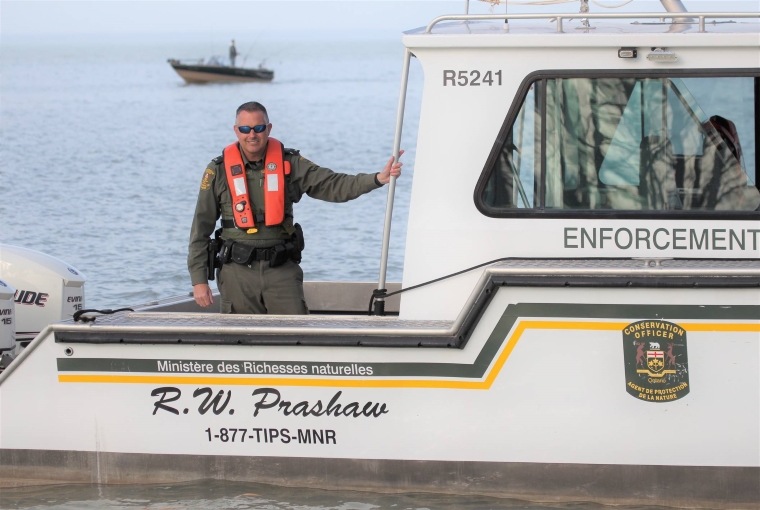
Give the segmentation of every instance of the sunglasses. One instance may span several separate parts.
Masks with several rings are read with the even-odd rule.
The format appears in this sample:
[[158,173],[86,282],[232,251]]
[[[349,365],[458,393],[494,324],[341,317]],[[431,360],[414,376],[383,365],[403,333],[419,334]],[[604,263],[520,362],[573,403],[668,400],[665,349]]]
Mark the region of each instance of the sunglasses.
[[256,133],[260,133],[265,131],[267,127],[267,124],[259,124],[261,125],[249,126],[237,126],[238,131],[243,134],[249,134],[252,130]]

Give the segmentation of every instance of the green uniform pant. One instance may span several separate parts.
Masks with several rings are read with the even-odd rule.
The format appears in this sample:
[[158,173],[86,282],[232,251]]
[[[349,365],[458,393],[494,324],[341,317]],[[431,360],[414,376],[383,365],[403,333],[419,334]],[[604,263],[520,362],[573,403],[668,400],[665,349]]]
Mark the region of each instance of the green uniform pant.
[[230,262],[224,265],[218,275],[218,284],[221,296],[221,313],[256,314],[308,314],[303,291],[303,272],[299,265],[291,261],[272,269],[267,261],[253,261],[250,266]]

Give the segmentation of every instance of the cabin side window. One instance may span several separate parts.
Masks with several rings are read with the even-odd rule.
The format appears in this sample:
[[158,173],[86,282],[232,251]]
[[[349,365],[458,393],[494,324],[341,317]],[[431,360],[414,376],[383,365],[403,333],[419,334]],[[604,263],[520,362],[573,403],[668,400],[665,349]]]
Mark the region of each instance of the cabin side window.
[[483,194],[483,201],[491,207],[504,208],[530,209],[536,206],[535,198],[538,192],[538,179],[541,156],[541,82],[535,82],[529,88],[515,122],[509,131],[506,140],[501,146],[493,166],[491,175]]
[[757,187],[756,150],[757,133],[756,102],[757,77],[696,77],[660,76],[646,77],[578,77],[541,79],[532,84],[504,142],[498,148],[498,156],[489,158],[488,177],[482,192],[482,202],[492,210],[539,209],[550,211],[756,211],[760,205],[760,192]]

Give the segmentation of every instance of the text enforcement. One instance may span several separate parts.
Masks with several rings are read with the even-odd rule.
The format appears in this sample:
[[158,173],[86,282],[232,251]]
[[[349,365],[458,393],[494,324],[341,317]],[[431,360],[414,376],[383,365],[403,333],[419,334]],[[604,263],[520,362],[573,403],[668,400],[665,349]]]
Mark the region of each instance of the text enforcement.
[[747,250],[757,251],[760,229],[727,229],[661,228],[654,229],[644,228],[586,228],[564,227],[564,249],[583,248],[602,249],[615,247],[621,250],[635,249],[680,250],[716,250],[720,251]]

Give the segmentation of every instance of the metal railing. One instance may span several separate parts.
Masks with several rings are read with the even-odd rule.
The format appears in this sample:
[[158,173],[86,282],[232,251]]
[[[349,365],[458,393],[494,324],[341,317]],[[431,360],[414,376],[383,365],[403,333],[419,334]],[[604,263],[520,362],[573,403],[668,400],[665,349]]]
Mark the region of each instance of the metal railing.
[[[392,214],[393,210],[395,191],[396,177],[391,176],[388,189],[382,246],[380,268],[377,290],[382,292],[385,289],[390,238]],[[398,162],[400,149],[401,137],[405,107],[405,103],[411,57],[411,51],[407,48],[405,53],[402,72],[394,140],[393,151],[394,163]],[[375,302],[376,315],[385,315],[385,307],[384,299],[381,294]]]
[[[530,20],[534,19],[556,21],[557,33],[563,33],[563,20],[592,20],[597,19],[628,20],[653,19],[660,20],[670,19],[677,25],[699,24],[699,33],[705,33],[708,19],[714,20],[735,18],[742,19],[760,18],[760,13],[741,13],[715,12],[699,13],[685,12],[669,13],[645,13],[571,14],[496,14],[470,15],[446,15],[437,17],[426,27],[425,34],[431,34],[434,26],[445,21],[460,21],[517,20]],[[697,22],[685,21],[687,17],[692,19],[697,18]]]

